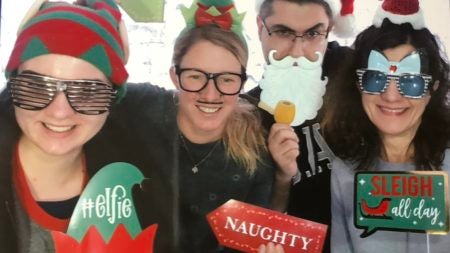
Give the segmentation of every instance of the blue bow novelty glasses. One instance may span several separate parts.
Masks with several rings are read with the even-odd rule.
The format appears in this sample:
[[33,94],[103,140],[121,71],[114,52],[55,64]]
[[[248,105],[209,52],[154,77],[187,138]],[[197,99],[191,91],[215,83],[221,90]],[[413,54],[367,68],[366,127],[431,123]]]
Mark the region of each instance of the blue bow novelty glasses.
[[384,92],[391,81],[395,80],[397,88],[400,94],[407,98],[412,98],[417,99],[421,98],[427,94],[429,83],[432,79],[432,77],[428,75],[422,74],[412,74],[404,73],[397,75],[393,75],[387,74],[383,72],[375,70],[363,69],[358,69],[356,72],[358,77],[359,85],[360,89],[365,93],[370,94],[380,94]]
[[368,94],[381,94],[386,90],[390,82],[395,80],[397,89],[401,95],[407,98],[419,99],[427,94],[429,83],[432,79],[431,75],[421,74],[422,64],[422,60],[426,58],[426,54],[421,50],[413,51],[398,62],[390,61],[386,57],[382,52],[376,50],[372,50],[369,55],[367,68],[356,70],[361,91]]

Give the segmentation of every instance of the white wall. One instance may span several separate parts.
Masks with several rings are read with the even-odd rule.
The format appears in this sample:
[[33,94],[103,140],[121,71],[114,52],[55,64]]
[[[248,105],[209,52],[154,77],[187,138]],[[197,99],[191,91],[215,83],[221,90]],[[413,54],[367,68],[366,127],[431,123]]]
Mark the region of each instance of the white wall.
[[[124,13],[124,18],[128,28],[131,51],[130,59],[127,68],[130,74],[129,81],[134,82],[150,81],[155,84],[170,88],[172,87],[168,73],[171,61],[173,40],[185,24],[177,8],[180,3],[190,6],[191,0],[166,0],[165,17],[166,23],[141,24],[133,22]],[[17,28],[23,16],[34,1],[30,0],[2,0],[0,48],[0,90],[5,84],[3,72],[15,39]],[[248,69],[250,77],[247,87],[252,87],[260,77],[263,69],[262,64],[263,60],[256,30],[254,6],[254,0],[235,0],[239,12],[247,12],[244,24],[246,28],[246,35],[251,51]],[[421,0],[421,5],[424,10],[426,22],[429,28],[439,36],[448,52],[450,48],[450,13],[449,0]],[[375,0],[355,0],[355,12],[357,29],[361,30],[370,25],[375,11],[381,1]],[[338,40],[343,44],[350,45],[354,39]]]

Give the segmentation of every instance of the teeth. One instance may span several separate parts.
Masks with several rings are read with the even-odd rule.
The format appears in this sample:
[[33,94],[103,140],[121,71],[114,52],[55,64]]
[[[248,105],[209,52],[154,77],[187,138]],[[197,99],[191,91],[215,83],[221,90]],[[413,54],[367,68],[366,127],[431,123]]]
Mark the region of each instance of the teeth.
[[74,126],[58,126],[52,125],[45,123],[44,122],[44,126],[48,129],[55,132],[66,132],[72,129],[73,129]]
[[213,108],[198,106],[199,109],[203,112],[208,113],[212,113],[216,112],[221,108]]
[[387,108],[383,107],[382,110],[387,112],[394,113],[399,113],[405,110],[404,108]]

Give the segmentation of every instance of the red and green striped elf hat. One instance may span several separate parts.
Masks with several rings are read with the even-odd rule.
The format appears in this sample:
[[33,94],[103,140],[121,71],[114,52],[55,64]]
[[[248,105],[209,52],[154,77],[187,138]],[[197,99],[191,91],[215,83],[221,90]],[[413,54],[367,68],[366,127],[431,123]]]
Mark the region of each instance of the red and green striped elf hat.
[[24,24],[19,33],[7,65],[5,74],[7,78],[15,73],[20,65],[26,61],[41,55],[52,54],[61,54],[79,58],[92,64],[105,74],[112,84],[119,88],[119,95],[123,95],[125,91],[124,84],[128,78],[128,74],[125,68],[127,53],[126,39],[123,39],[119,30],[121,14],[114,0],[84,0],[82,5],[64,3],[48,2],[41,4],[39,10]]

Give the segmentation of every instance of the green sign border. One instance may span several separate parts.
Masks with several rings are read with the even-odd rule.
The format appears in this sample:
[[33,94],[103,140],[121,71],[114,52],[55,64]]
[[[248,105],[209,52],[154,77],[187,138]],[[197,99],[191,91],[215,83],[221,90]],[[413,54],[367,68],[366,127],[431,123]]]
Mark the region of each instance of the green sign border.
[[[449,195],[448,180],[448,176],[447,172],[443,171],[362,171],[355,173],[354,180],[354,223],[355,227],[360,229],[364,229],[364,232],[360,235],[362,239],[369,236],[379,230],[390,231],[397,231],[406,232],[404,231],[416,232],[432,234],[439,234],[443,235],[448,234],[450,226],[449,221]],[[445,226],[446,230],[421,230],[405,228],[381,227],[370,228],[370,227],[365,225],[363,226],[358,224],[358,218],[362,215],[359,215],[358,196],[357,187],[358,189],[358,177],[363,174],[377,174],[381,175],[400,174],[424,175],[437,176],[443,176],[444,184],[444,193],[445,205],[444,203],[446,213],[445,222]]]

